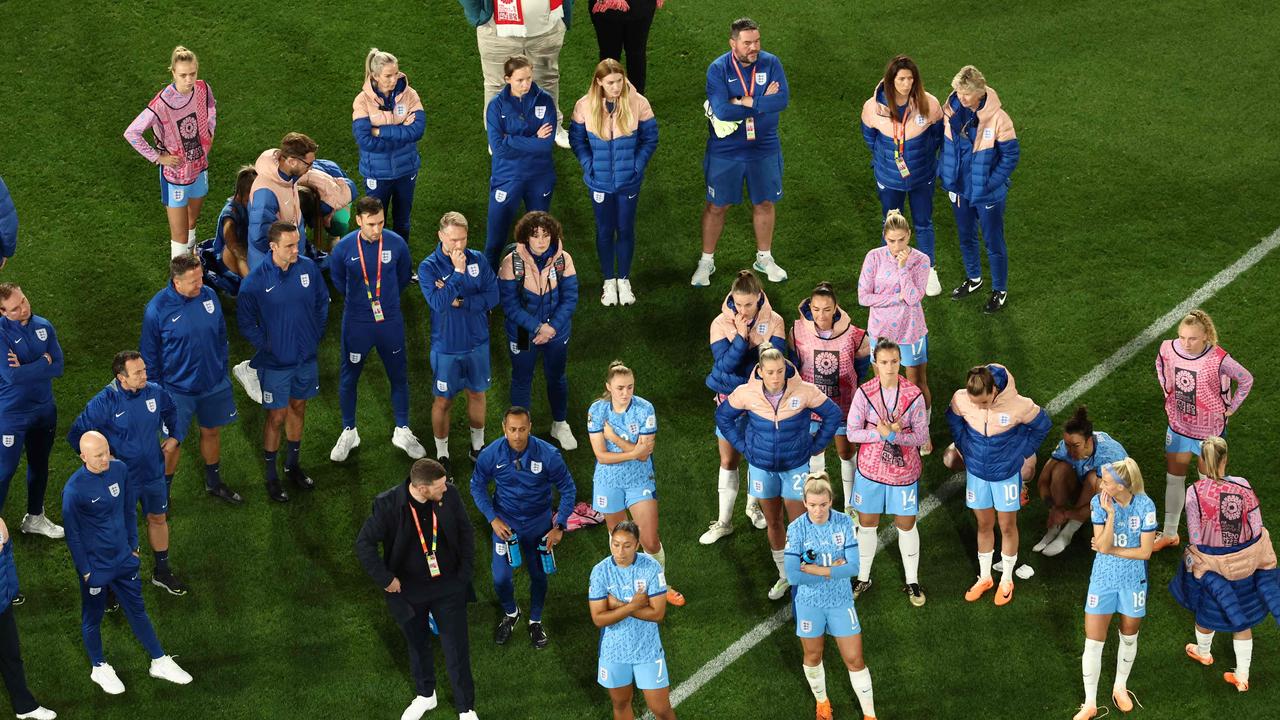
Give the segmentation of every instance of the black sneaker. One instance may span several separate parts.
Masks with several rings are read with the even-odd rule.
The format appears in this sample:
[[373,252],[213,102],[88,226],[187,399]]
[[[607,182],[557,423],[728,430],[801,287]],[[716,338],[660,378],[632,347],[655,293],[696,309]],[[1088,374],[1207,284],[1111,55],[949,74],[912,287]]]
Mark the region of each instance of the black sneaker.
[[277,481],[272,483],[267,483],[267,492],[270,499],[277,502],[283,503],[289,501],[289,497],[285,491],[284,492]]
[[212,496],[233,505],[238,505],[242,503],[242,497],[223,483],[220,483],[211,488],[206,488],[207,493]]
[[313,490],[315,486],[314,480],[311,479],[300,466],[285,467],[285,477],[292,482],[302,490]]
[[481,451],[480,449],[474,449],[474,448],[469,451],[468,456],[473,465],[478,461],[478,457]]
[[419,282],[418,274],[416,272],[412,272],[410,277],[409,284],[413,285],[417,285]]
[[542,626],[542,622],[529,622],[529,632],[531,644],[535,649],[544,649],[549,643],[549,639]]
[[1007,291],[993,291],[988,301],[984,307],[983,312],[987,314],[992,314],[1002,310],[1007,302]]
[[437,457],[437,461],[443,468],[447,478],[452,479],[453,477],[450,458],[448,455]]
[[20,593],[16,594],[11,602],[11,606],[19,606],[25,604],[25,596]]
[[917,583],[910,583],[903,586],[902,590],[908,597],[911,604],[916,607],[920,607],[924,605],[926,601],[926,596],[921,586]]
[[153,574],[152,584],[156,586],[164,589],[173,595],[180,596],[187,594],[188,590],[187,586],[183,583],[170,571],[168,572],[157,572]]
[[854,585],[853,589],[855,600],[863,594],[870,590],[873,582],[869,580],[865,581],[857,580]]
[[503,615],[494,633],[494,640],[497,645],[504,645],[509,639],[513,631],[516,624],[521,617],[519,612],[514,616]]
[[982,287],[983,283],[982,277],[975,279],[967,279],[954,289],[951,294],[951,299],[958,300],[968,296],[972,294]]

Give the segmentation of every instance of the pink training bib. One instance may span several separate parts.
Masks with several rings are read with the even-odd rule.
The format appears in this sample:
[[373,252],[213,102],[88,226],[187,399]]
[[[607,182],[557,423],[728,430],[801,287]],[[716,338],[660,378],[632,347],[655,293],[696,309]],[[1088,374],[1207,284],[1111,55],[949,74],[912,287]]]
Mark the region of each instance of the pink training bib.
[[[858,471],[867,479],[893,486],[905,486],[917,481],[921,473],[921,460],[918,447],[905,447],[882,440],[877,442],[864,443],[859,446],[857,457]],[[858,387],[857,392],[864,394],[873,410],[865,419],[865,428],[875,429],[880,419],[886,422],[906,422],[907,411],[922,395],[920,389],[905,378],[899,378],[897,399],[891,408],[886,406],[879,379],[874,378]],[[911,427],[904,424],[899,434],[911,432]]]
[[1165,408],[1170,426],[1176,433],[1198,440],[1221,434],[1226,427],[1225,400],[1231,381],[1221,373],[1222,362],[1228,355],[1220,346],[1213,346],[1195,358],[1184,357],[1174,346],[1174,340],[1166,340],[1161,345],[1159,352],[1165,395]]

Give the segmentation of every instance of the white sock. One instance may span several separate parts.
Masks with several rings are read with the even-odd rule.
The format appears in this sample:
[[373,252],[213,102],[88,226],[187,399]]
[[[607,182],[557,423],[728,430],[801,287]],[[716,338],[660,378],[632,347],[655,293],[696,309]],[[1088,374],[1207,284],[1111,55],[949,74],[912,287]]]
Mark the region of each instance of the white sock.
[[1069,544],[1074,535],[1082,526],[1081,522],[1074,520],[1068,520],[1063,526],[1059,534],[1059,536],[1064,544]]
[[484,447],[484,427],[482,426],[478,428],[472,427],[469,428],[471,445],[473,449],[478,451]]
[[701,254],[700,261],[707,261],[709,262],[714,260],[714,253],[709,253],[703,252]]
[[651,554],[654,559],[659,563],[661,569],[665,572],[666,566],[665,548],[660,545],[657,551]]
[[920,540],[918,524],[909,530],[898,529],[899,548],[904,568],[905,582],[909,584],[918,583],[918,570],[920,550]]
[[1002,584],[1013,581],[1013,574],[1017,564],[1017,555],[1007,555],[1001,554],[1003,564],[1000,582]]
[[718,491],[718,522],[723,525],[730,525],[733,511],[739,487],[739,474],[737,469],[731,470],[721,468],[719,472]]
[[1210,657],[1213,638],[1215,633],[1211,631],[1203,633],[1197,628],[1195,632],[1197,652],[1201,657]]
[[1181,476],[1166,473],[1166,484],[1164,521],[1163,534],[1168,535],[1177,535],[1182,513],[1184,508],[1186,491],[1185,484],[1185,475]]
[[819,454],[811,456],[809,463],[809,468],[811,473],[818,473],[826,471],[825,453],[819,453]]
[[190,253],[188,247],[185,243],[179,242],[171,242],[171,259]]
[[448,440],[447,436],[443,438],[434,437],[437,458],[445,457],[449,457]]
[[818,665],[811,667],[806,665],[802,665],[805,677],[810,687],[816,701],[820,703],[826,701],[827,697],[825,681],[825,675],[823,663],[820,661]]
[[188,233],[187,240],[187,244],[189,248],[194,247],[197,241],[196,238],[196,228],[189,228]]
[[1248,682],[1249,676],[1253,643],[1252,638],[1243,640],[1234,639],[1233,644],[1236,660],[1236,665],[1234,673],[1237,679],[1246,683]]
[[759,498],[753,497],[755,496],[748,495],[746,506],[747,511],[759,511]]
[[784,562],[785,564],[785,550],[775,550],[771,549],[770,552],[777,569],[779,579],[786,579]]
[[989,552],[978,552],[979,568],[979,579],[989,579],[991,576],[991,569],[994,555],[994,551]]
[[770,250],[758,250],[756,256],[758,260],[768,259],[772,259],[772,255]]
[[1120,643],[1117,656],[1117,662],[1114,688],[1125,688],[1136,656],[1138,633],[1131,635],[1126,635],[1120,632],[1119,637]]
[[1097,706],[1097,690],[1099,682],[1101,667],[1101,658],[1105,642],[1086,639],[1082,659],[1082,674],[1085,693],[1085,706]]
[[850,682],[856,694],[864,716],[875,717],[872,684],[869,668],[865,667],[861,670],[849,672]]
[[851,459],[847,460],[841,459],[841,479],[844,501],[846,507],[852,507],[854,490],[853,490],[856,465],[855,459]]
[[866,527],[859,525],[856,531],[858,543],[859,568],[858,575],[858,581],[869,581],[873,561],[878,549],[878,535],[876,527]]

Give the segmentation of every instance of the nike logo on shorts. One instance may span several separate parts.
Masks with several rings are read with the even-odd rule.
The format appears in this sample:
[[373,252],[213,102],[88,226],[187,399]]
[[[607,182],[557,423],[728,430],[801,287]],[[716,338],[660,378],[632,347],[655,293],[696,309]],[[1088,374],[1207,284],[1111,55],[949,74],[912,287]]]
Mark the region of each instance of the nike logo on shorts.
[[542,197],[547,197],[552,193],[549,191],[547,192],[542,194]]
[[399,348],[401,349],[397,349],[392,352],[393,355],[402,352],[403,348]]
[[95,503],[102,499],[101,497],[98,497],[91,500],[91,503]]
[[353,262],[357,262],[359,261],[359,257],[357,256],[356,256],[349,259]]
[[989,210],[994,208],[996,206],[993,204],[991,205],[985,205],[984,208],[985,209]]

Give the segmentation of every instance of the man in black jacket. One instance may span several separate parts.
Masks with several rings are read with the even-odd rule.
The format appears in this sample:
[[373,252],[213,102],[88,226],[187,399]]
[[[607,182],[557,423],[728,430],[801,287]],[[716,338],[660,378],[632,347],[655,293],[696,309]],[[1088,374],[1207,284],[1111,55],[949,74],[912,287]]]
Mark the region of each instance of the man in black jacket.
[[383,589],[388,608],[406,636],[409,647],[411,672],[418,694],[402,715],[402,720],[418,720],[437,705],[428,615],[435,619],[459,718],[474,719],[474,689],[470,665],[466,604],[475,599],[472,582],[475,548],[473,530],[456,487],[447,481],[444,468],[433,459],[420,459],[412,465],[409,480],[376,496],[371,513],[356,539],[355,552],[366,572]]

